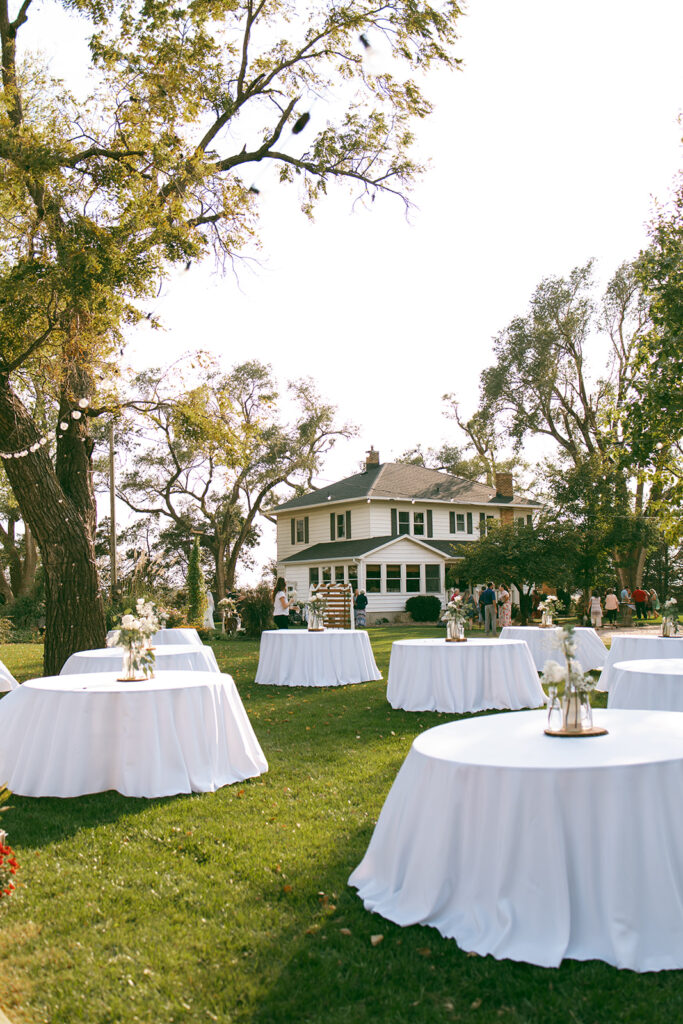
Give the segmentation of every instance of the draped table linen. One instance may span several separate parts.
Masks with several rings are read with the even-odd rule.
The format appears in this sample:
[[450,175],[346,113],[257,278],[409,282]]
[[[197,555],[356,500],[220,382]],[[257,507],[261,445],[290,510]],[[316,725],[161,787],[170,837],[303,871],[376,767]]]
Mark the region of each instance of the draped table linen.
[[264,631],[261,637],[259,663],[255,681],[260,684],[303,686],[333,686],[382,679],[376,664],[367,632],[359,630],[327,629],[321,632],[287,629]]
[[540,706],[546,700],[527,644],[520,640],[468,639],[465,643],[448,642],[443,639],[412,639],[397,641],[392,644],[387,687],[387,698],[392,707],[412,711],[434,711],[461,713],[497,708],[517,709]]
[[[154,634],[152,638],[152,644],[156,646],[169,644],[174,645],[181,644],[186,645],[203,646],[202,640],[195,628],[178,627],[161,629]],[[109,631],[107,635],[107,640],[111,637],[114,631]]]
[[[566,662],[561,644],[563,631],[562,627],[552,627],[524,626],[520,627],[506,626],[501,630],[500,638],[523,640],[528,643],[537,671],[541,671],[546,661],[553,660],[565,666]],[[575,657],[585,671],[603,668],[608,651],[593,627],[574,627],[574,637],[577,647]]]
[[658,636],[638,634],[624,634],[613,637],[610,650],[607,655],[604,668],[600,676],[597,689],[609,692],[614,672],[614,667],[617,662],[639,660],[683,658],[683,635],[672,638],[665,638]]
[[[213,651],[210,647],[203,645],[198,647],[190,644],[162,645],[154,650],[155,658],[154,673],[170,671],[194,671],[218,673],[220,670]],[[83,673],[106,672],[122,675],[123,649],[118,647],[80,651],[70,656],[60,671],[60,675]]]
[[152,798],[192,792],[213,792],[220,787],[267,772],[268,766],[231,676],[226,674],[191,672],[167,672],[150,681],[118,683],[115,674],[99,673],[31,679],[0,701],[0,777],[14,793],[26,796],[72,797],[115,789],[126,796]]
[[668,711],[683,711],[683,657],[669,659],[650,659],[616,662],[612,667],[612,674],[608,696],[608,707],[624,709],[644,709]]
[[0,660],[0,692],[6,692],[17,688],[19,684],[4,664]]
[[470,718],[436,727],[417,737],[387,797],[364,858],[349,879],[367,908],[402,926],[428,924],[467,951],[556,968],[564,959],[597,960],[639,972],[683,968],[683,821],[680,814],[680,795],[683,784],[683,714],[608,709],[595,711],[596,724],[608,728],[609,735],[577,739],[544,736],[545,712],[532,711]]

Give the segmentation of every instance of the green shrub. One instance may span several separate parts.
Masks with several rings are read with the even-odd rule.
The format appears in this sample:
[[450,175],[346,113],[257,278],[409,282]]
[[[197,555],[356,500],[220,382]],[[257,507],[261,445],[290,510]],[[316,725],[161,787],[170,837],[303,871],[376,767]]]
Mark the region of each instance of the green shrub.
[[417,595],[406,600],[405,610],[410,613],[414,622],[433,622],[438,621],[441,611],[441,602],[438,597],[431,595]]
[[6,618],[0,618],[0,643],[11,643],[14,637],[14,625],[11,619],[4,617]]
[[190,626],[203,627],[205,613],[207,605],[205,582],[201,564],[201,555],[198,535],[196,536],[190,555],[187,574],[188,614],[188,622]]
[[273,596],[271,588],[264,582],[254,587],[241,590],[238,599],[238,609],[242,622],[247,637],[259,638],[263,630],[273,627],[274,623],[272,618],[273,606]]

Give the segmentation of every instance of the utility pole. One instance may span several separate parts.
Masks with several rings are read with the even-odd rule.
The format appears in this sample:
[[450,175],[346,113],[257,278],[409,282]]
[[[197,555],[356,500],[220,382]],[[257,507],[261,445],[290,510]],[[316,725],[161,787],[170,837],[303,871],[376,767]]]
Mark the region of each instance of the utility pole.
[[109,478],[110,500],[110,559],[111,593],[112,601],[116,600],[117,592],[117,566],[116,533],[115,488],[114,436],[114,424],[112,419],[109,426]]

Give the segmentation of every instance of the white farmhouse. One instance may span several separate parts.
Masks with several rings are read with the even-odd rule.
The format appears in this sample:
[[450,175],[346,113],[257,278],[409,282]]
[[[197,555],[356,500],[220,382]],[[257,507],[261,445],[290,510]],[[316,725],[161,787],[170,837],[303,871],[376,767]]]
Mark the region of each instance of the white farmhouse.
[[275,510],[277,525],[277,573],[285,578],[288,588],[304,599],[312,585],[333,581],[348,582],[368,595],[367,622],[383,618],[395,621],[404,611],[407,598],[417,594],[433,594],[445,603],[445,573],[448,566],[458,564],[452,548],[455,542],[476,541],[491,521],[509,522],[518,519],[529,523],[541,504],[513,492],[512,473],[497,473],[495,487],[413,465],[400,463],[380,463],[378,453],[371,449],[362,472],[288,501]]

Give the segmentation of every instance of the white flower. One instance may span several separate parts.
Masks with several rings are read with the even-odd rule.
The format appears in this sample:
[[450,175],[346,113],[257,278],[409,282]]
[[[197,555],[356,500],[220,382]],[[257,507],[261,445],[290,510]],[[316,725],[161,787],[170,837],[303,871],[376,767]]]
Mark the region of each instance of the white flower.
[[130,614],[122,615],[121,624],[121,628],[129,630],[138,630],[140,627],[140,623],[139,619],[134,616]]
[[572,672],[579,675],[583,675],[583,668],[580,662],[573,659],[570,662],[570,668]]
[[547,660],[544,665],[542,670],[544,681],[547,683],[555,684],[564,681],[566,676],[566,669],[556,661],[552,660]]
[[111,634],[107,639],[106,644],[107,647],[113,647],[118,646],[120,635],[120,630],[114,630]]

